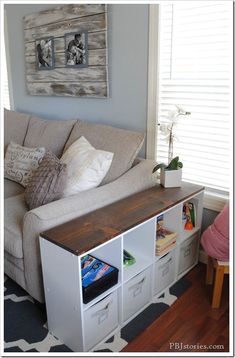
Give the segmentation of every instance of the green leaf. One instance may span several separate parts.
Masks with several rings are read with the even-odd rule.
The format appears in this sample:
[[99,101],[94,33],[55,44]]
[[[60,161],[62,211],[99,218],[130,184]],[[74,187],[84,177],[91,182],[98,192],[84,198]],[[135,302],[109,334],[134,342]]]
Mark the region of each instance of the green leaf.
[[177,170],[183,167],[183,166],[182,162],[179,162],[179,156],[178,156],[174,158],[173,158],[166,168],[166,170]]
[[178,163],[179,157],[174,157],[176,158],[173,158],[169,164],[166,169],[171,170],[176,170],[178,166]]
[[166,168],[166,165],[163,163],[161,163],[157,165],[153,168],[152,174],[153,173],[159,169],[164,168]]

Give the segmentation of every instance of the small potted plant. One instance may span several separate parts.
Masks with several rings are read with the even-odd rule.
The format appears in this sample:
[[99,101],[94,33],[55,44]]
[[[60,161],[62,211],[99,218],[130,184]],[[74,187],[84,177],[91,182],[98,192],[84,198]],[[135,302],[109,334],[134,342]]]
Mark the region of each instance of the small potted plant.
[[176,109],[169,112],[168,111],[167,122],[163,122],[159,123],[159,128],[160,132],[164,135],[168,143],[168,165],[163,163],[156,165],[154,169],[153,168],[153,173],[159,169],[161,169],[160,180],[161,185],[167,188],[172,187],[180,187],[182,179],[182,170],[183,164],[179,160],[178,156],[173,158],[173,145],[175,137],[175,133],[174,132],[178,122],[179,116],[186,116],[191,115],[191,112],[185,111],[181,106],[175,105]]
[[157,171],[159,169],[161,169],[160,180],[161,185],[162,185],[167,188],[174,187],[179,187],[181,186],[182,176],[182,171],[183,163],[179,161],[179,157],[178,156],[174,158],[173,158],[168,165],[161,163],[156,165],[153,170],[153,173]]

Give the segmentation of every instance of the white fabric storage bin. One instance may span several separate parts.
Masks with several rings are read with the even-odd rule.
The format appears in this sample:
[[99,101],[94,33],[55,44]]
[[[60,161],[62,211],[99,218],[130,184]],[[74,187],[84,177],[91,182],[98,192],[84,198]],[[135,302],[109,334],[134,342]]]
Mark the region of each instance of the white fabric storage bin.
[[195,262],[197,258],[198,236],[197,233],[196,235],[191,236],[191,237],[181,244],[180,248],[179,261],[179,271],[178,273],[180,274],[186,270],[195,263]]
[[151,268],[148,268],[143,272],[137,275],[125,284],[123,290],[123,320],[125,321],[135,314],[138,311],[147,303],[149,302],[151,295]]
[[172,250],[159,259],[155,264],[155,294],[161,291],[171,283],[174,281],[175,277],[175,250]]
[[115,291],[97,303],[92,306],[86,311],[84,313],[84,328],[85,348],[86,352],[102,340],[118,326],[118,296],[117,291]]

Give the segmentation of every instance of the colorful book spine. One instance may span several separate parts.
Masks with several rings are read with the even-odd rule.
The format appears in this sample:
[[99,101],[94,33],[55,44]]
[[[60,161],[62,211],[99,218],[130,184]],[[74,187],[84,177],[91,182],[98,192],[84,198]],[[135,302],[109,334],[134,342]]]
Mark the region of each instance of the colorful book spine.
[[187,230],[192,230],[196,225],[196,208],[194,203],[192,202],[188,202],[184,204],[183,209],[182,219],[184,224],[184,229]]

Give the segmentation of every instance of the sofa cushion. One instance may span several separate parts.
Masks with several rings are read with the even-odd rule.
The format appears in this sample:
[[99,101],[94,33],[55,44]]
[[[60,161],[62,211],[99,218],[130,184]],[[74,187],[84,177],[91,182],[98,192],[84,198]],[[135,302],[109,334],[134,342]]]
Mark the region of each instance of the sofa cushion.
[[18,195],[24,192],[24,187],[21,185],[13,181],[8,179],[4,179],[4,196],[5,200],[6,198]]
[[6,150],[6,148],[8,144],[12,141],[18,144],[23,145],[27,130],[29,122],[30,116],[29,114],[26,114],[4,109],[4,153]]
[[47,151],[38,168],[33,174],[31,179],[28,184],[25,191],[25,199],[28,206],[30,210],[39,206],[44,205],[52,201],[60,199],[62,197],[66,182],[67,177],[66,164],[62,163],[51,151]]
[[23,220],[24,216],[27,211],[27,207],[26,207],[23,194],[8,198],[4,200],[4,250],[13,256],[17,258],[23,258],[22,240],[23,230]]
[[96,149],[82,136],[71,145],[66,151],[61,158],[61,161],[67,165],[68,178],[66,184],[64,191],[64,196],[72,195],[82,191],[91,189],[96,187],[100,184],[107,173],[111,165],[113,157],[113,153],[101,150]]
[[4,251],[4,264],[5,262],[5,261],[9,261],[11,264],[15,266],[23,272],[24,270],[24,263],[22,257],[21,259],[17,258],[14,256],[13,256],[6,251]]
[[31,117],[29,124],[27,133],[24,141],[24,145],[28,147],[33,147],[37,146],[44,147],[48,150],[50,150],[59,158],[62,154],[64,146],[76,121],[74,120],[46,120],[36,117]]
[[19,183],[23,186],[26,187],[31,178],[33,173],[38,167],[45,153],[45,148],[41,147],[42,148],[30,148],[22,146],[12,142],[11,141],[7,148],[4,163],[4,177],[12,180]]
[[65,150],[76,140],[82,136],[84,136],[94,148],[114,153],[113,160],[110,169],[101,184],[106,184],[114,180],[131,168],[132,164],[143,144],[145,136],[145,133],[131,131],[117,128],[107,125],[103,125],[80,121],[78,121],[75,125],[65,146]]
[[[4,251],[4,273],[14,281],[20,286],[24,289],[27,290],[26,286],[24,268],[23,270],[21,269],[12,262],[13,260],[8,260],[8,257],[6,251]],[[23,259],[15,259],[21,261],[22,261],[23,264]],[[10,255],[11,259],[13,258],[14,260],[13,256]]]

